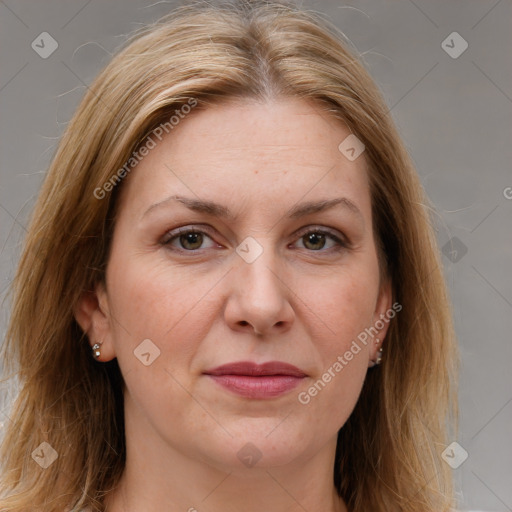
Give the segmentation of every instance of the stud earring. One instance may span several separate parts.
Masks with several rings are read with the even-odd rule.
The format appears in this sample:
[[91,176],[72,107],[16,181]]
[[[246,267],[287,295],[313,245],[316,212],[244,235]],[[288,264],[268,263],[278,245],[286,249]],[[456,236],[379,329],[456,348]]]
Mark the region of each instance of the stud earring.
[[93,357],[96,359],[97,359],[100,357],[101,353],[101,344],[99,343],[95,343],[92,348]]
[[[380,365],[382,361],[383,349],[384,348],[380,347],[377,352],[377,356],[375,360],[372,360],[372,364],[371,367],[378,365]],[[377,346],[380,344],[380,340],[378,337],[375,342]]]
[[380,347],[377,354],[377,358],[375,362],[376,365],[380,365],[382,361],[383,350],[382,346],[381,349]]

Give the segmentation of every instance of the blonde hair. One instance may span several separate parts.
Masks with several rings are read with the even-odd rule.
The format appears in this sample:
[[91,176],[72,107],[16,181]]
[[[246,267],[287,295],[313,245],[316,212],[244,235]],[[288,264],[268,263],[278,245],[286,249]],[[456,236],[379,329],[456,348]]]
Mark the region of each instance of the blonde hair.
[[[421,184],[375,84],[336,30],[318,16],[287,4],[248,2],[217,7],[205,4],[183,7],[137,34],[93,82],[65,132],[39,195],[13,286],[12,314],[4,348],[6,366],[17,375],[19,390],[2,446],[1,510],[60,512],[72,506],[104,510],[104,497],[119,481],[125,462],[122,377],[116,360],[102,365],[93,361],[87,339],[76,323],[73,312],[79,298],[104,278],[111,236],[114,228],[116,199],[122,182],[98,198],[98,191],[123,166],[156,126],[193,98],[200,109],[224,99],[297,97],[310,100],[342,122],[365,144],[375,233],[384,272],[392,281],[393,300],[403,306],[391,324],[385,342],[385,357],[381,366],[369,372],[356,408],[338,435],[334,483],[351,512],[373,511],[438,512],[449,510],[453,500],[449,468],[439,457],[447,442],[447,427],[454,415],[456,345],[442,267]],[[43,470],[30,455],[45,440],[59,455],[53,464]]]

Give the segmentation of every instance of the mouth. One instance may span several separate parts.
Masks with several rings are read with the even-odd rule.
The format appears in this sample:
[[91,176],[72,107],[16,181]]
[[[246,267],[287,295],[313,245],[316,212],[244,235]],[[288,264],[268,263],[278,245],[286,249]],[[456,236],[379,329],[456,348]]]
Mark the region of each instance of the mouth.
[[307,376],[305,372],[290,364],[277,361],[260,364],[247,361],[229,363],[203,372],[220,386],[237,395],[254,399],[266,399],[280,396],[292,390]]

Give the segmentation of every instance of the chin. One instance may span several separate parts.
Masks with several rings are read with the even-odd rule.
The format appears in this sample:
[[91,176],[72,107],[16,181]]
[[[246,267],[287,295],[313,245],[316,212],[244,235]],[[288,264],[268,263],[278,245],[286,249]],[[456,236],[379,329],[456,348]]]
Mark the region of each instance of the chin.
[[[205,442],[206,456],[212,461],[213,465],[220,466],[229,471],[245,469],[278,467],[287,465],[301,458],[307,458],[307,447],[304,432],[308,430],[306,424],[301,431],[290,430],[290,426],[281,418],[246,418],[237,424],[238,429],[226,427],[232,436],[228,436],[224,430],[222,435],[215,439],[210,439]],[[319,448],[315,447],[311,449],[312,453]]]

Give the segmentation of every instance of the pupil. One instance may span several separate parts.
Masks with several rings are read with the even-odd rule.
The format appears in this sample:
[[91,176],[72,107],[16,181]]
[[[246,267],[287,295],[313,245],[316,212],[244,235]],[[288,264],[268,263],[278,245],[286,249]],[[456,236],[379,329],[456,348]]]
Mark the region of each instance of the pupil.
[[316,233],[312,233],[306,236],[306,246],[311,245],[313,245],[312,249],[316,249],[317,250],[322,248],[325,244],[325,235]]
[[180,240],[181,243],[184,248],[189,250],[196,249],[200,247],[202,243],[202,235],[199,233],[188,233],[184,235],[181,235]]

